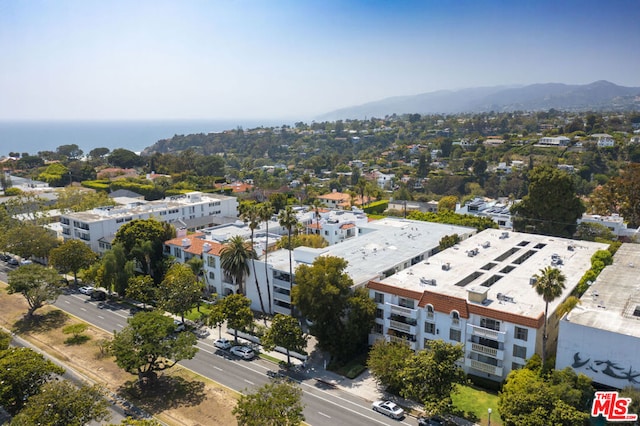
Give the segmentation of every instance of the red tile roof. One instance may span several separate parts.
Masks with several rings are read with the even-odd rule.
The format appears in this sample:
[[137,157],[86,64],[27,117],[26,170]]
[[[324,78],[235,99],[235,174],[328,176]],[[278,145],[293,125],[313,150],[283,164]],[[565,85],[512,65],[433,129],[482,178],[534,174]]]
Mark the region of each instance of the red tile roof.
[[[184,252],[190,253],[196,255],[201,255],[202,253],[204,244],[207,243],[212,247],[207,253],[212,255],[219,256],[224,245],[217,242],[204,240],[203,238],[204,234],[200,233],[196,233],[183,237],[178,237],[164,242],[167,245],[181,247]],[[183,239],[189,239],[189,247],[184,247],[182,243]]]
[[340,229],[346,229],[355,228],[355,224],[351,223],[345,223],[347,224],[342,224],[340,227]]

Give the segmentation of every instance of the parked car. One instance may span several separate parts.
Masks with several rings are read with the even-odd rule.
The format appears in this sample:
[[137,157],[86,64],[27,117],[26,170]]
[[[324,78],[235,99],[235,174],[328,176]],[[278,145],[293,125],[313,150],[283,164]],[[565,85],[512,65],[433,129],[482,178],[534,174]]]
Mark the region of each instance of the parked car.
[[230,350],[231,353],[246,360],[250,360],[254,358],[255,354],[253,350],[249,347],[245,346],[233,346]]
[[18,260],[12,257],[10,257],[7,261],[8,264],[12,266],[18,266],[19,264]]
[[186,330],[186,326],[185,325],[182,321],[178,320],[174,320],[175,330],[177,332],[182,332]]
[[83,286],[79,288],[79,292],[86,295],[91,295],[95,289],[91,286]]
[[214,346],[217,348],[225,350],[229,350],[231,347],[231,342],[225,338],[219,338],[221,339],[216,339],[214,342]]
[[103,301],[107,299],[107,294],[103,291],[97,290],[93,290],[90,294],[90,298],[93,300]]
[[384,401],[380,400],[379,401],[375,401],[372,405],[373,410],[390,417],[394,419],[401,419],[404,415],[404,410],[398,405],[391,401]]
[[445,426],[449,424],[450,424],[447,420],[440,416],[435,415],[437,416],[427,417],[419,417],[418,420],[418,426]]
[[11,260],[11,256],[8,256],[10,255],[4,253],[0,253],[0,260],[5,261],[5,262],[9,261],[10,258]]

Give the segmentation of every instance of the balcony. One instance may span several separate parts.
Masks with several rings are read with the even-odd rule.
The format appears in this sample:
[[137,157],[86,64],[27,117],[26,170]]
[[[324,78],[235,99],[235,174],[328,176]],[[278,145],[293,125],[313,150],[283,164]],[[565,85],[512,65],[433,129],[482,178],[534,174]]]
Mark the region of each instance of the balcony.
[[503,368],[472,359],[466,358],[465,361],[465,366],[472,368],[478,371],[498,376],[503,376]]
[[402,316],[410,318],[417,319],[417,310],[388,303],[387,304],[390,309],[391,314],[401,315]]
[[416,334],[416,327],[415,325],[411,325],[400,321],[392,320],[388,320],[388,328],[406,333],[408,333],[414,335]]
[[466,350],[478,353],[492,357],[500,360],[504,360],[504,351],[499,349],[494,348],[477,343],[471,342],[466,342]]
[[500,331],[489,329],[471,324],[467,324],[467,333],[473,335],[502,342],[506,341],[505,340],[506,333]]
[[417,343],[407,339],[399,337],[387,335],[386,338],[388,342],[393,343],[398,343],[403,344],[409,346],[414,352],[417,348]]

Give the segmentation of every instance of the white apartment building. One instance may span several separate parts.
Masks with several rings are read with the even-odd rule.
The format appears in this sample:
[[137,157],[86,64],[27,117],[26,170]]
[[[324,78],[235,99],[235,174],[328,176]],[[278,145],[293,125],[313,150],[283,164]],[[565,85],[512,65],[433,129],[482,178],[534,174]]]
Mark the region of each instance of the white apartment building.
[[640,229],[628,228],[626,223],[623,217],[617,214],[607,215],[609,216],[584,214],[577,221],[578,224],[583,223],[593,223],[602,225],[606,227],[617,237],[625,237],[631,239],[636,238]]
[[640,246],[626,243],[619,248],[614,256],[613,264],[605,267],[581,299],[581,303],[560,320],[556,368],[572,367],[575,371],[589,376],[595,383],[619,389],[629,386],[640,388],[640,300],[640,275],[637,270],[640,265]]
[[505,199],[496,200],[479,197],[477,197],[461,205],[457,204],[455,213],[460,214],[467,214],[487,217],[494,221],[501,229],[512,229],[513,225],[512,216],[510,210],[513,205],[512,201]]
[[[361,287],[371,280],[390,276],[425,260],[438,250],[440,240],[445,236],[457,234],[464,240],[475,233],[475,229],[456,226],[388,217],[359,227],[359,236],[335,245],[320,249],[301,247],[295,248],[291,254],[293,274],[299,264],[311,265],[318,256],[333,256],[342,258],[348,261],[346,272],[354,282],[354,287]],[[256,261],[257,277],[263,296],[270,292],[272,297],[272,313],[291,314],[289,270],[289,250],[278,250]],[[247,287],[247,296],[252,299],[252,308],[259,310],[257,291],[255,280],[249,277]],[[269,275],[269,285],[267,290],[266,276]],[[265,262],[268,273],[265,274]]]
[[78,239],[84,241],[96,252],[101,253],[109,249],[117,231],[122,225],[136,219],[145,219],[154,218],[160,221],[172,223],[177,228],[184,228],[193,230],[212,225],[226,223],[237,220],[237,210],[238,204],[236,198],[217,194],[204,194],[200,192],[191,192],[183,195],[170,197],[157,201],[130,200],[127,204],[121,205],[95,208],[88,211],[63,214],[60,217],[63,239]]
[[[309,233],[321,235],[325,239],[329,245],[335,245],[351,238],[357,237],[360,233],[360,227],[368,225],[368,218],[365,213],[359,210],[352,209],[351,211],[345,210],[320,210],[318,218],[313,210],[298,215],[299,222],[304,225]],[[281,233],[286,234],[286,229],[283,229]]]
[[568,146],[570,143],[570,139],[564,136],[558,136],[554,137],[543,137],[539,139],[538,144],[538,145],[549,146]]
[[558,267],[567,279],[561,296],[549,304],[548,353],[552,354],[557,342],[558,332],[558,320],[553,312],[567,298],[582,276],[591,267],[590,258],[598,250],[607,248],[606,244],[490,229],[473,236],[454,246],[383,279],[373,279],[367,285],[371,297],[377,302],[376,324],[370,339],[370,344],[380,339],[406,344],[415,350],[422,350],[430,339],[439,339],[453,344],[462,343],[465,351],[463,366],[467,373],[499,381],[503,381],[511,370],[521,368],[534,353],[541,354],[545,304],[534,288],[535,276],[546,266]]

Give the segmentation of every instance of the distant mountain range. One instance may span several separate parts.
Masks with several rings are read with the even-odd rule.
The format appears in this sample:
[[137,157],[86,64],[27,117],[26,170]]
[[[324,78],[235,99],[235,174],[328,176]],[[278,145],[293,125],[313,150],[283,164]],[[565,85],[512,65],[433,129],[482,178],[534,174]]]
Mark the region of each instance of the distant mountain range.
[[586,85],[570,85],[557,83],[537,84],[520,87],[508,87],[504,86],[471,88],[454,91],[445,90],[409,96],[392,97],[361,105],[343,108],[323,115],[317,118],[324,121],[331,121],[339,119],[361,119],[373,117],[381,118],[393,114],[417,113],[428,114],[476,113],[494,111],[499,112],[548,110],[552,108],[565,111],[605,110],[609,111],[624,110],[640,110],[640,87],[624,87],[602,80]]

